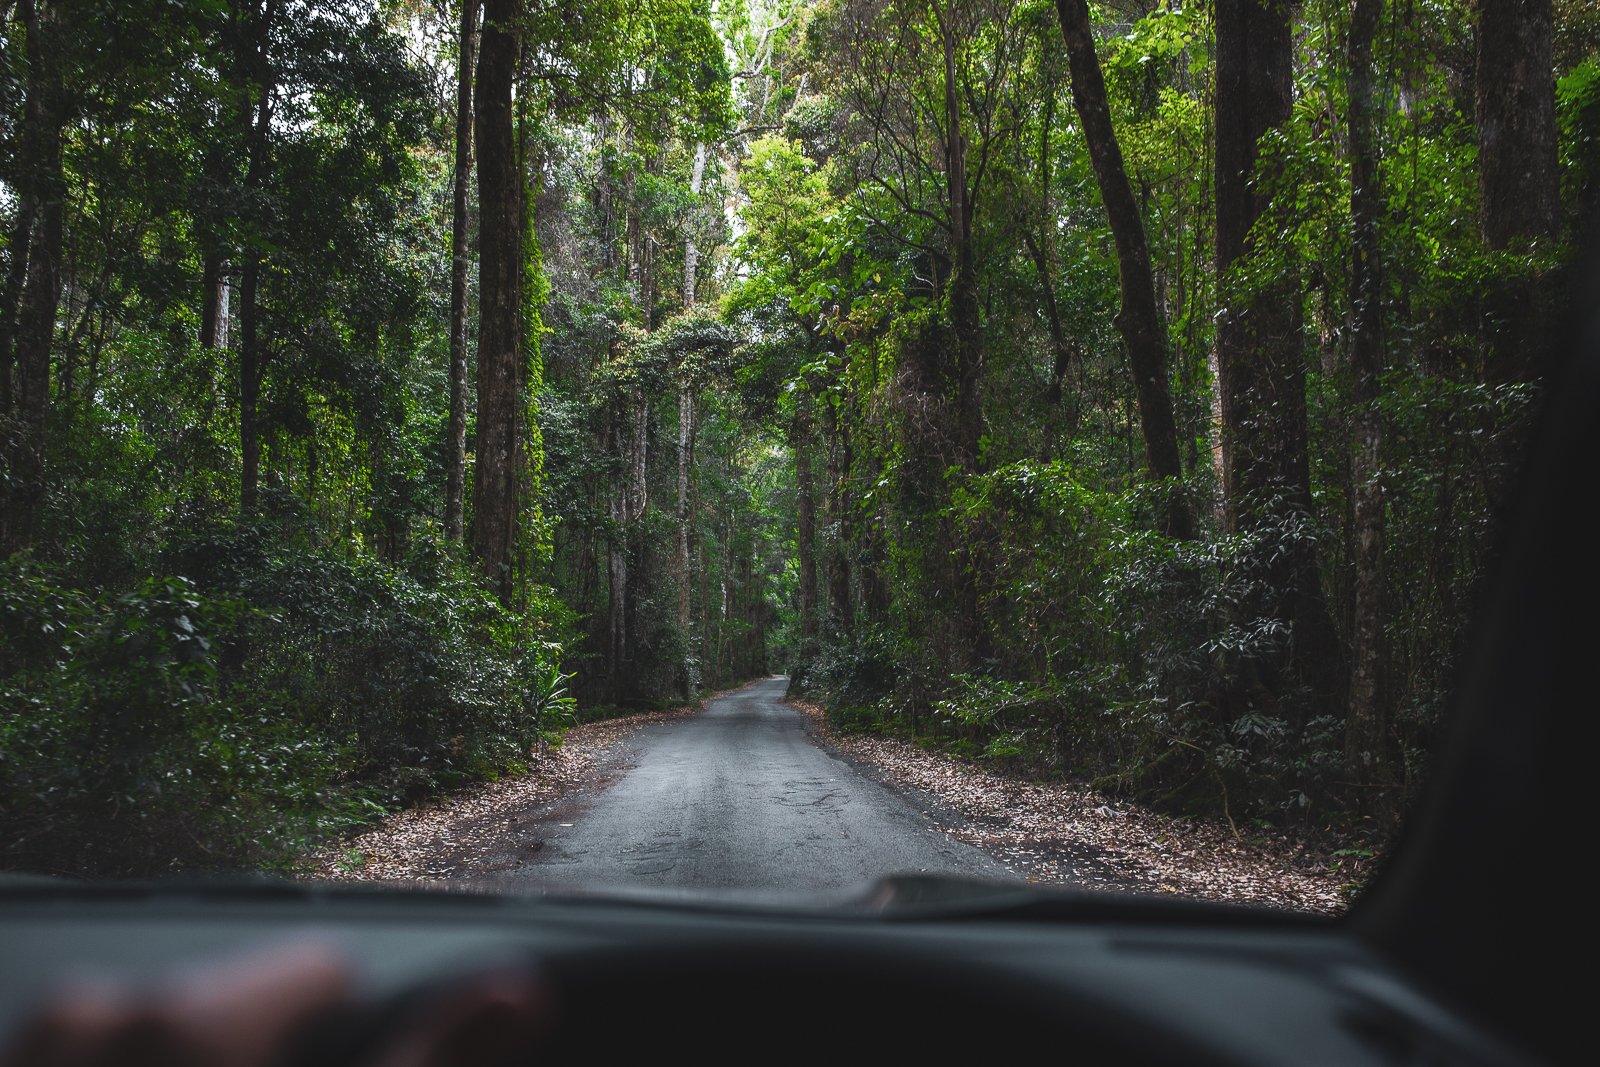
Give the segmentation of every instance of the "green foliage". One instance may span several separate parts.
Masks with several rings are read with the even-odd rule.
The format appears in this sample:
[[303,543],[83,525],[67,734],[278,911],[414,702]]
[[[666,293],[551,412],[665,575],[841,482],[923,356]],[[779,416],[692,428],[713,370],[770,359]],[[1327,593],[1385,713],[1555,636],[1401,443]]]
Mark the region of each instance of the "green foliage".
[[572,705],[549,623],[507,613],[460,567],[419,557],[410,572],[310,551],[276,548],[267,530],[225,527],[187,533],[164,560],[187,576],[146,579],[118,596],[53,585],[45,571],[14,560],[0,582],[0,713],[9,864],[106,874],[264,862],[284,858],[307,837],[467,779],[490,777],[523,761],[542,735],[570,722]]
[[[1557,9],[1555,76],[1565,234],[1492,254],[1481,243],[1471,37],[1462,0],[1387,9],[1375,50],[1384,367],[1376,402],[1358,401],[1350,370],[1352,234],[1346,10],[1328,2],[1295,8],[1294,114],[1258,145],[1256,250],[1222,278],[1215,269],[1214,28],[1205,4],[1093,10],[1113,124],[1147,233],[1188,495],[1202,527],[1192,542],[1160,538],[1116,310],[1118,264],[1050,3],[676,0],[528,6],[516,109],[523,203],[521,507],[507,604],[494,600],[442,531],[449,378],[453,18],[440,6],[289,0],[258,28],[227,4],[68,4],[52,54],[64,81],[62,293],[50,364],[42,517],[21,552],[0,566],[0,820],[8,864],[120,873],[282,861],[300,842],[443,788],[516,770],[577,708],[655,707],[782,666],[844,727],[904,731],[970,755],[1080,776],[1185,810],[1308,822],[1364,802],[1341,790],[1343,721],[1281,665],[1298,640],[1279,562],[1311,553],[1340,648],[1352,644],[1356,424],[1371,416],[1381,429],[1376,477],[1386,496],[1386,801],[1395,808],[1417,788],[1449,694],[1452,655],[1505,502],[1537,382],[1499,383],[1487,373],[1492,294],[1550,285],[1570,259],[1577,207],[1595,197],[1600,83],[1587,10]],[[1260,507],[1271,521],[1231,534],[1220,511],[1212,357],[1218,316],[1239,297],[1268,289],[1297,304],[1304,332],[1282,338],[1281,366],[1307,374],[1309,507]],[[0,430],[19,426],[12,352],[27,249],[28,63],[16,4],[0,14]],[[250,385],[260,500],[240,507]],[[199,342],[203,309],[223,292],[232,304],[214,348]],[[244,272],[259,265],[246,368]],[[966,164],[967,188],[949,187],[955,151]],[[956,275],[971,298],[956,322]],[[272,114],[255,123],[263,78]]]

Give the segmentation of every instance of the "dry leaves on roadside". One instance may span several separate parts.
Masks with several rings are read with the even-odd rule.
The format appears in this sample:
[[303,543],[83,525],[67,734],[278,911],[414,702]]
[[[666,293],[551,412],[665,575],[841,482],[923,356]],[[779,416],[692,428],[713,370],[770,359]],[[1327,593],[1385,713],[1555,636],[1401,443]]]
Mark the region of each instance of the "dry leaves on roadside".
[[875,770],[889,781],[927,793],[956,817],[940,828],[953,838],[972,844],[1034,883],[1160,893],[1331,914],[1347,906],[1346,880],[1329,871],[1327,861],[1283,836],[1236,837],[1228,827],[1167,816],[1066,783],[1035,783],[1009,778],[945,754],[927,751],[901,739],[831,731],[820,706],[793,699],[789,703],[808,717],[819,736],[844,755]]
[[490,783],[479,783],[435,801],[392,814],[374,828],[314,851],[307,859],[302,875],[317,879],[430,885],[478,875],[515,862],[515,853],[508,854],[508,843],[521,836],[511,832],[546,806],[578,790],[595,773],[606,754],[619,741],[646,725],[695,714],[698,707],[648,713],[580,725],[569,729],[559,747],[530,761],[529,772]]

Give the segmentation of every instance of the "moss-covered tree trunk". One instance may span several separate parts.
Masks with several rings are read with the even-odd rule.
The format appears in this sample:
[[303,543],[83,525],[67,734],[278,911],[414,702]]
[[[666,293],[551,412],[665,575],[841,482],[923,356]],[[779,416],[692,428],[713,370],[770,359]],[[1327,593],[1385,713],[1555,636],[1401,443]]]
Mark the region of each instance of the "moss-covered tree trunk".
[[477,41],[477,0],[461,0],[459,31],[452,200],[452,244],[449,353],[450,359],[444,523],[446,538],[459,544],[464,539],[464,501],[468,383],[468,278],[470,266],[469,229],[469,205],[472,162],[473,74]]

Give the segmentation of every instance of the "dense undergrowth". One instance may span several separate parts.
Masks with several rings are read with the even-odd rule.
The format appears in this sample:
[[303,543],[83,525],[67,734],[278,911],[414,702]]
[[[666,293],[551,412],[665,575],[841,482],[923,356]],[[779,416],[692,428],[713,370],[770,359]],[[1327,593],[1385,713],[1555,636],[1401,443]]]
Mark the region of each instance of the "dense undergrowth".
[[[1282,666],[1294,660],[1287,588],[1274,579],[1275,562],[1307,544],[1329,563],[1321,585],[1338,595],[1344,587],[1338,498],[1324,497],[1317,515],[1281,510],[1278,523],[1252,531],[1190,540],[1164,537],[1150,529],[1148,490],[1094,490],[1066,463],[1019,462],[964,482],[953,494],[960,536],[985,547],[984,657],[958,672],[925,638],[939,604],[918,601],[912,582],[881,621],[822,638],[811,657],[793,656],[794,689],[820,697],[837,729],[899,734],[1030,777],[1064,777],[1179,813],[1304,829],[1392,827],[1419,789],[1448,708],[1456,654],[1493,544],[1491,488],[1509,478],[1509,457],[1487,470],[1473,458],[1471,426],[1513,427],[1528,414],[1526,394],[1514,389],[1455,389],[1396,381],[1411,394],[1393,412],[1408,449],[1429,459],[1407,470],[1397,449],[1388,555],[1395,604],[1389,627],[1392,770],[1363,788],[1348,781],[1343,711]],[[1473,519],[1445,529],[1431,521],[1442,500]]]
[[548,600],[519,615],[501,607],[466,569],[426,544],[400,565],[286,544],[274,530],[228,524],[187,531],[158,553],[152,576],[95,589],[72,584],[67,569],[13,558],[0,576],[0,867],[66,874],[121,875],[282,864],[313,839],[360,824],[398,805],[452,786],[520,770],[532,747],[570,722],[573,710],[559,663],[558,605]]

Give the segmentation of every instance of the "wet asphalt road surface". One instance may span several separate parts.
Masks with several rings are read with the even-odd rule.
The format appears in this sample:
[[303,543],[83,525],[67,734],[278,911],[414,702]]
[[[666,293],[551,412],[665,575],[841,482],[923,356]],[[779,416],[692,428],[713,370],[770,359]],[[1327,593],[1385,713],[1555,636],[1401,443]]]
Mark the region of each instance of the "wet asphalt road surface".
[[730,891],[755,896],[844,896],[889,873],[923,872],[1007,879],[1013,877],[998,862],[946,836],[915,805],[820,749],[808,734],[801,714],[781,702],[788,682],[776,676],[719,697],[695,717],[646,727],[631,738],[632,766],[607,788],[572,805],[544,827],[545,840],[533,862],[496,878],[503,888],[539,886],[555,890]]

